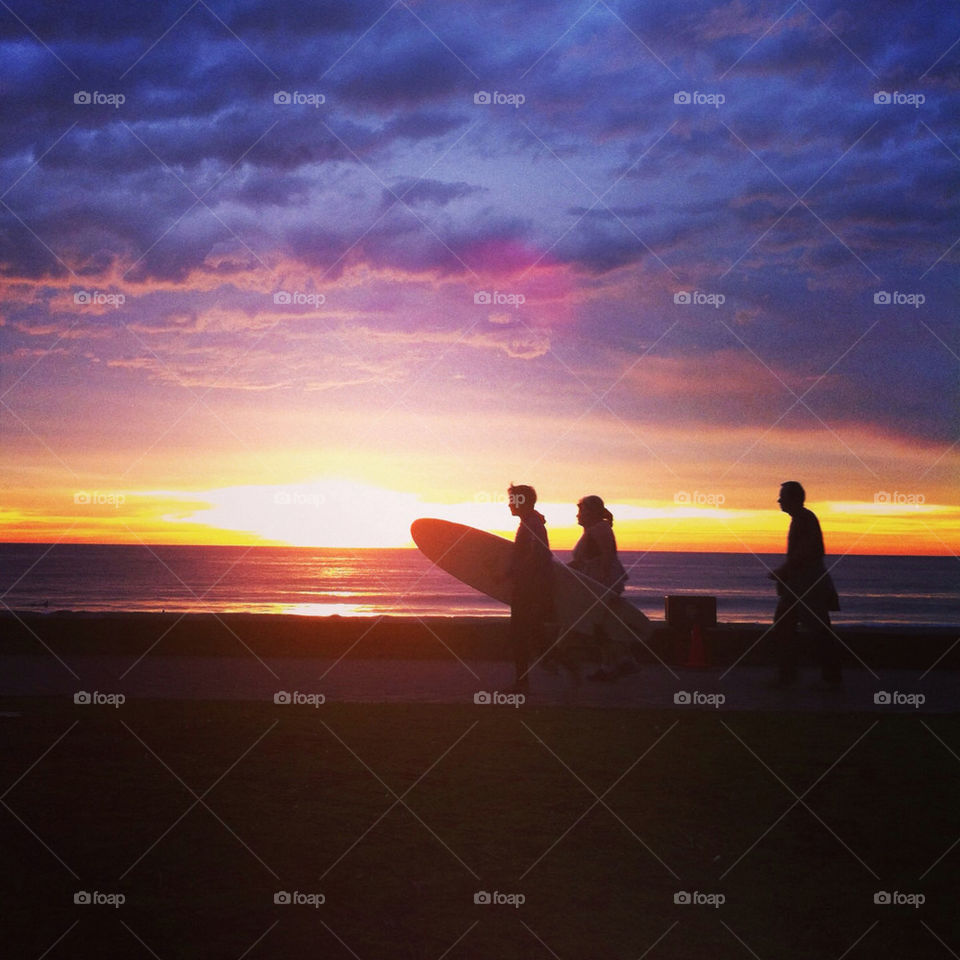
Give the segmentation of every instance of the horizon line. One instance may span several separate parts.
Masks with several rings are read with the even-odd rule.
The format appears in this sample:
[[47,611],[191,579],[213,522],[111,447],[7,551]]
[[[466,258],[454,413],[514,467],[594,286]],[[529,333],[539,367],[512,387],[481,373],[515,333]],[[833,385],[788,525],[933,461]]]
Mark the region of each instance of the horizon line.
[[[416,544],[401,546],[300,545],[284,543],[173,543],[169,542],[137,543],[106,541],[6,540],[0,542],[0,547],[19,545],[44,546],[83,546],[128,547],[149,549],[157,547],[174,547],[197,548],[204,547],[246,549],[265,549],[326,550],[336,551],[349,550],[371,551],[376,550],[400,550],[420,552]],[[712,549],[684,549],[662,550],[630,547],[618,544],[618,552],[654,554],[726,554],[735,555],[782,556],[784,551]],[[892,553],[841,551],[832,553],[827,549],[825,556],[841,557],[845,556],[943,558],[960,559],[951,551],[919,553]],[[573,548],[559,547],[550,549],[557,552],[570,552]]]

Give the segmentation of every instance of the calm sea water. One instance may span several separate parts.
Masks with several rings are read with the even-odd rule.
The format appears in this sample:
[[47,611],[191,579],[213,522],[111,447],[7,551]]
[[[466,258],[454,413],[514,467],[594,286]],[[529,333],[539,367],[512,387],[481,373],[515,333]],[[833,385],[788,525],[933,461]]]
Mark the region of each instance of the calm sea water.
[[[263,547],[156,546],[0,544],[0,598],[7,608],[20,611],[173,611],[364,615],[506,615],[507,607],[482,595],[435,568],[416,550],[351,550]],[[960,563],[953,557],[850,556],[828,559],[842,600],[838,622],[915,625],[955,625],[960,619]],[[716,595],[720,621],[761,622],[770,619],[775,597],[766,571],[781,561],[780,555],[657,552],[644,554],[621,551],[621,557],[631,576],[625,595],[653,619],[663,619],[663,596],[674,592]],[[569,559],[569,553],[555,552],[562,559]]]

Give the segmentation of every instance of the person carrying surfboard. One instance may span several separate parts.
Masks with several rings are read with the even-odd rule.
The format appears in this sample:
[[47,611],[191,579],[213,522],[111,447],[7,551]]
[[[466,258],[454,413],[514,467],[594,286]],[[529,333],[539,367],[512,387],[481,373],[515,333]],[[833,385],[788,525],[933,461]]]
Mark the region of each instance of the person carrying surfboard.
[[599,496],[591,495],[582,498],[577,505],[577,523],[583,527],[583,534],[574,548],[570,566],[607,588],[607,593],[598,596],[597,613],[593,628],[594,636],[600,647],[600,668],[588,676],[589,680],[612,681],[625,674],[636,671],[636,662],[623,644],[613,642],[603,622],[611,616],[605,604],[610,597],[622,595],[628,575],[619,558],[613,527],[613,516]]
[[507,576],[512,585],[510,630],[515,666],[515,680],[513,692],[527,692],[529,688],[529,675],[531,653],[539,659],[546,645],[546,624],[553,619],[553,561],[544,516],[535,510],[537,495],[532,485],[512,485],[508,486],[508,503],[511,514],[520,519]]

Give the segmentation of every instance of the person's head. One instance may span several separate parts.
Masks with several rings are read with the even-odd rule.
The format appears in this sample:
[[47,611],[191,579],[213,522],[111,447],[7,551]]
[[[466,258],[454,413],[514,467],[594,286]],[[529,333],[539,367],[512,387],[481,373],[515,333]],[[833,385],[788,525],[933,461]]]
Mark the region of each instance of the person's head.
[[599,496],[589,495],[578,501],[577,520],[578,524],[584,527],[590,526],[602,520],[607,520],[612,526],[613,516],[606,508],[603,501]]
[[787,481],[781,484],[778,502],[782,511],[789,514],[793,514],[803,507],[805,500],[805,492],[803,487],[798,481]]
[[532,486],[523,484],[519,485],[515,485],[511,484],[508,488],[508,503],[511,514],[515,516],[522,516],[533,510],[536,503],[537,497],[536,491]]

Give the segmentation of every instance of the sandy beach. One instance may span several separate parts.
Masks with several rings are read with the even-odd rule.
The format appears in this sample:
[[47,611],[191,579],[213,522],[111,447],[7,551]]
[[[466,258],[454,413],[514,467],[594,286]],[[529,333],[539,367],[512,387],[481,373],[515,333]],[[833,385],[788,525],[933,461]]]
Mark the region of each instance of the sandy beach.
[[[112,654],[134,658],[147,655],[293,657],[377,659],[445,659],[508,660],[510,656],[507,617],[320,617],[244,614],[165,613],[105,614],[68,613],[8,613],[0,614],[0,655],[53,652],[61,656],[88,654]],[[960,668],[960,642],[956,628],[878,627],[838,627],[836,631],[847,648],[844,659],[849,666],[919,670]],[[767,633],[770,623],[722,624],[704,632],[704,647],[710,666],[721,668],[736,664],[763,666],[773,663]],[[649,643],[636,647],[638,659],[644,663],[678,666],[687,662],[690,639],[657,622]]]
[[264,956],[527,958],[608,956],[721,957],[782,957],[839,956],[856,941],[873,957],[937,957],[954,919],[960,686],[949,635],[909,637],[863,633],[855,640],[842,694],[818,690],[810,666],[795,691],[768,690],[762,628],[747,627],[707,637],[714,664],[702,670],[681,666],[687,651],[665,632],[655,638],[638,673],[612,684],[582,683],[572,703],[563,678],[536,670],[528,698],[510,701],[505,621],[50,615],[6,619],[0,664],[0,725],[10,747],[2,755],[5,940],[12,956],[124,956],[140,949],[159,957]]
[[[368,618],[146,614],[110,615],[7,616],[1,654],[0,697],[118,694],[126,698],[269,702],[285,693],[319,696],[329,702],[466,704],[507,691],[513,680],[506,620],[499,618]],[[950,712],[960,706],[960,643],[947,631],[844,630],[840,635],[845,644],[846,676],[842,694],[819,690],[815,668],[806,668],[802,683],[788,692],[766,689],[773,661],[764,625],[722,626],[705,634],[706,663],[689,664],[689,640],[662,626],[636,650],[640,669],[614,683],[576,682],[567,674],[536,668],[525,704],[638,709],[670,708],[689,694],[688,709],[787,711],[896,711]]]
[[[939,958],[955,921],[955,841],[960,828],[955,750],[960,734],[956,713],[722,710],[676,706],[605,710],[528,704],[521,708],[427,703],[326,703],[319,707],[243,700],[132,698],[121,705],[76,705],[68,695],[5,697],[0,724],[9,747],[1,755],[4,941],[9,956],[152,956],[202,960],[212,957],[571,958],[605,956],[695,958],[840,956],[853,943],[870,957]],[[402,661],[417,672],[431,661]]]

